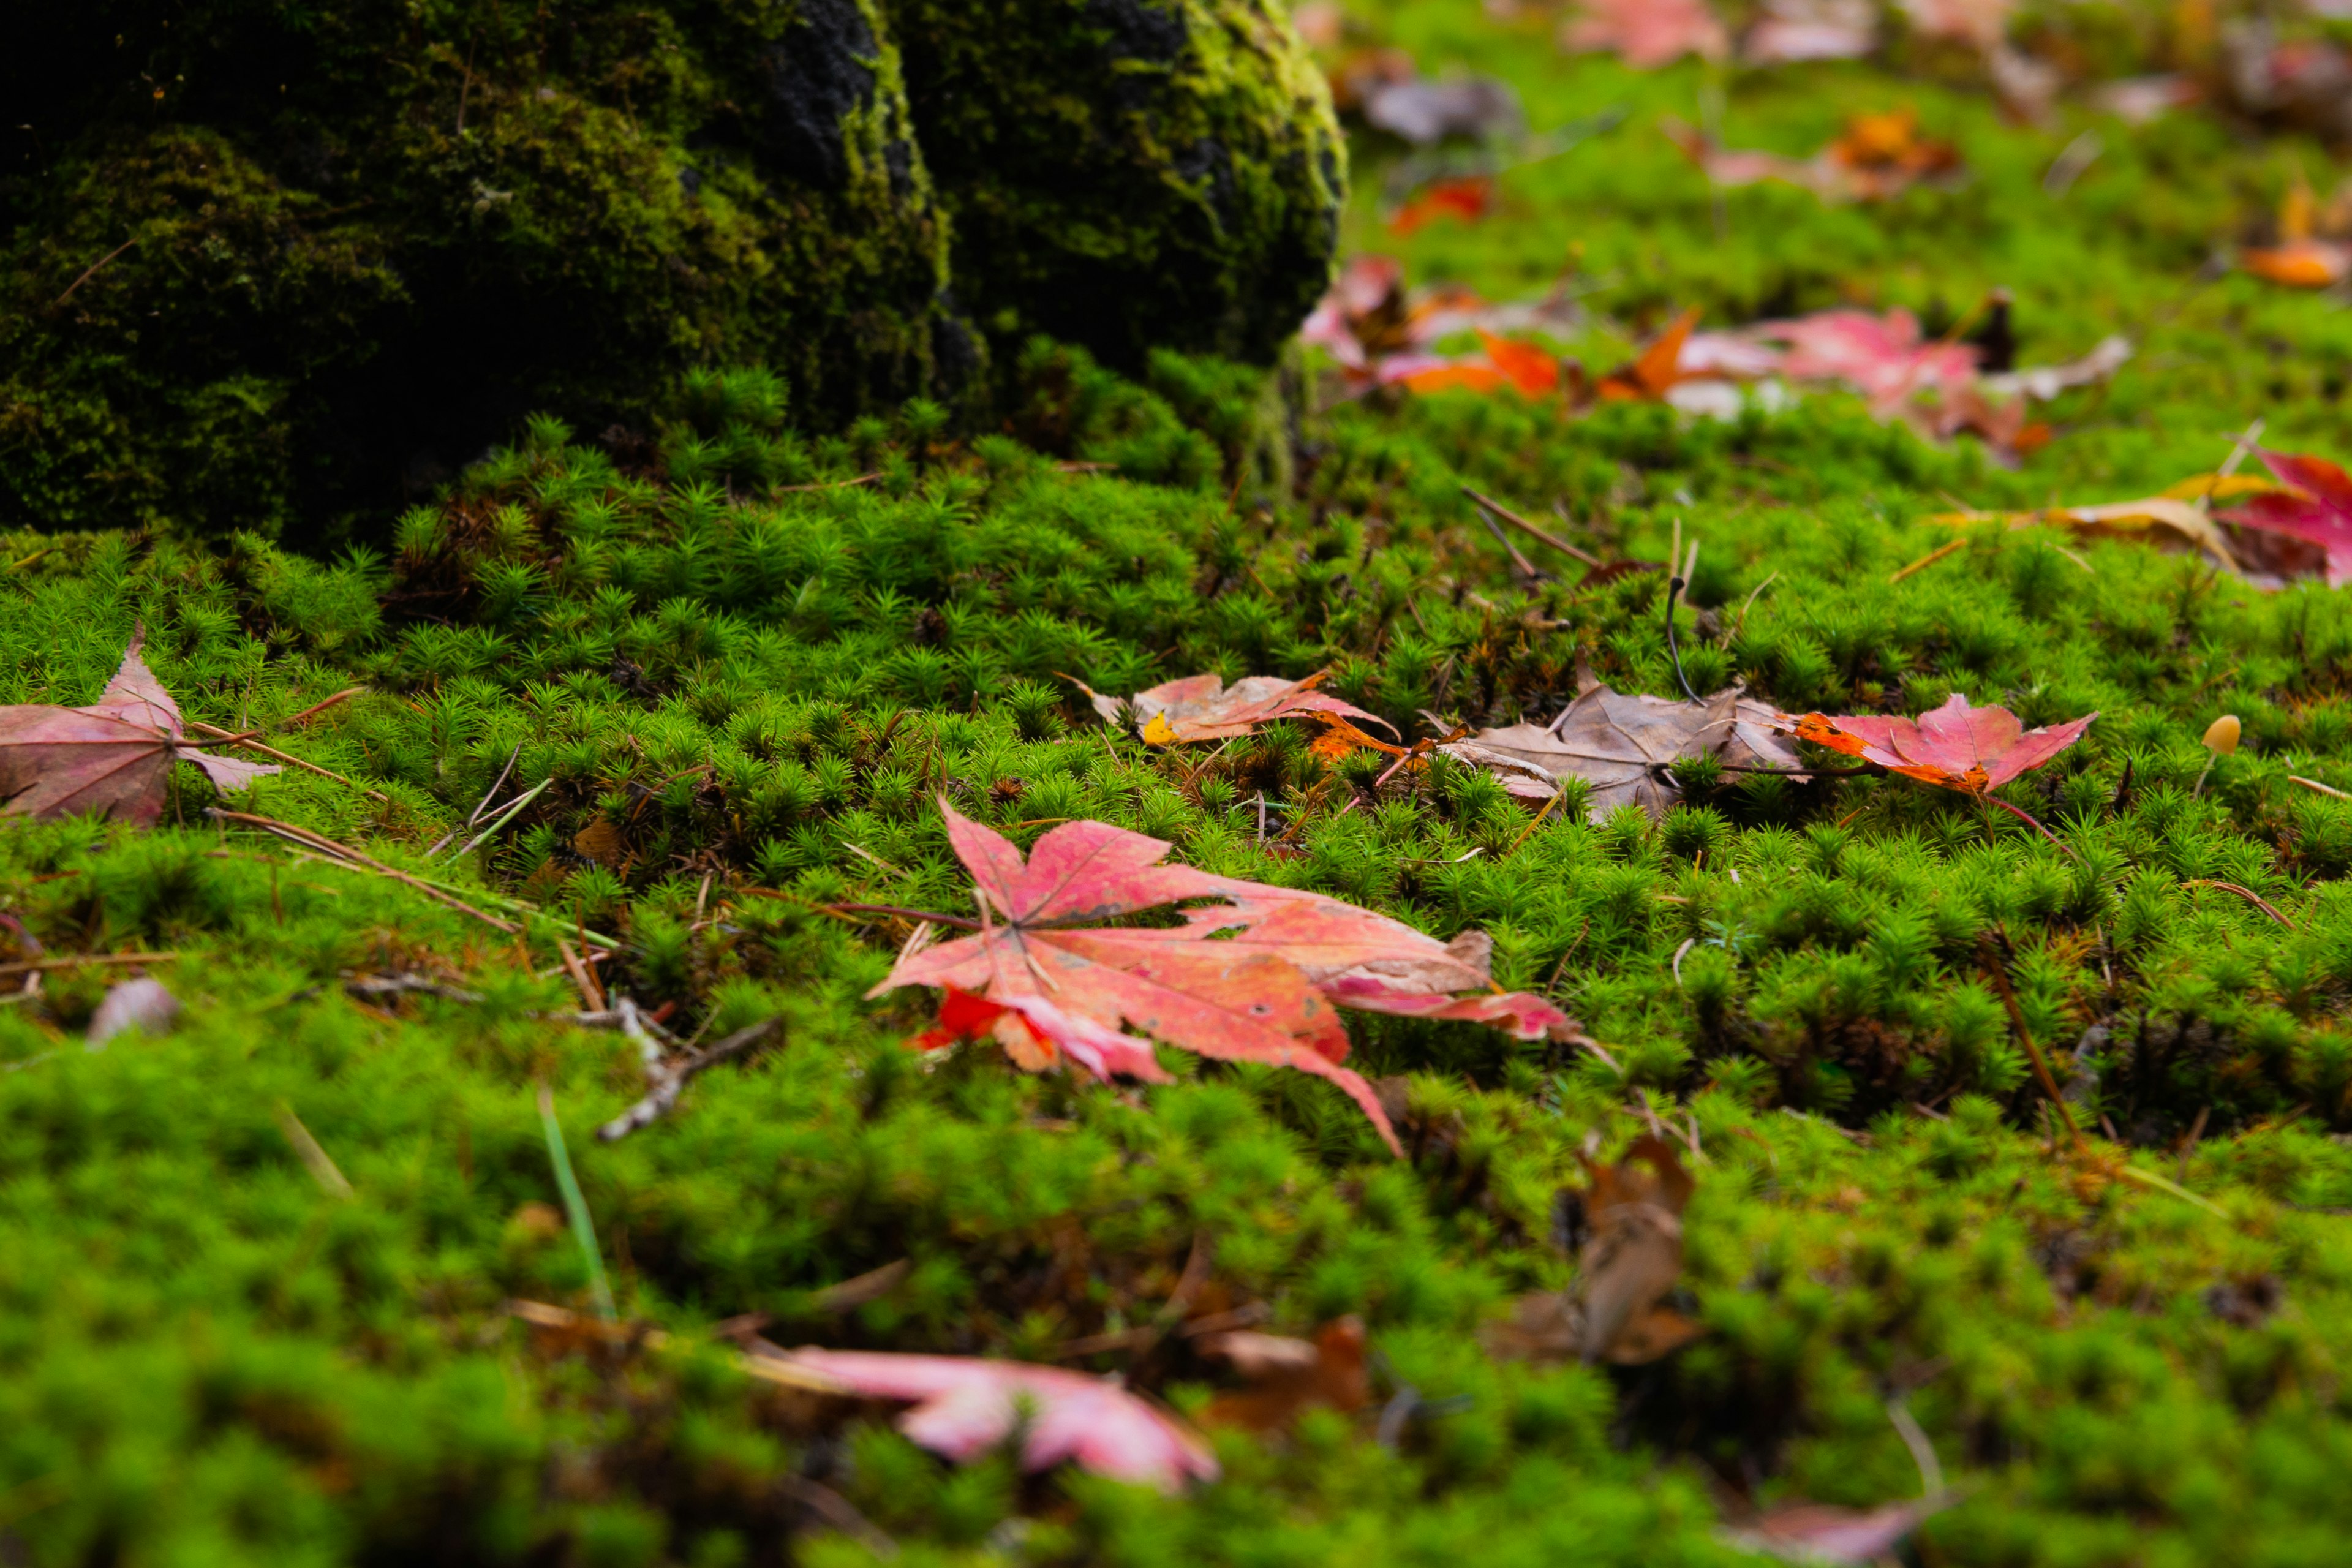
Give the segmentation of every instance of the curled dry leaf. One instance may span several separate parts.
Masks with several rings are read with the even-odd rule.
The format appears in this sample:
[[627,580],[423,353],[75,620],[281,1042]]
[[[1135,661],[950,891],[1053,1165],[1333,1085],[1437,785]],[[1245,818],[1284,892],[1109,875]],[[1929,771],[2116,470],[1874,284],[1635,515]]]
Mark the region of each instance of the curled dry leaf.
[[278,773],[280,768],[213,755],[186,742],[180,710],[140,655],[144,633],[135,631],[121,666],[95,704],[76,710],[32,703],[0,708],[0,812],[50,818],[81,815],[109,816],[142,825],[152,824],[160,815],[171,764],[175,759],[194,763],[224,793],[247,787],[257,777]]
[[[2338,465],[2317,457],[2263,451],[2260,456],[2284,488],[2252,495],[2242,505],[2221,515],[2222,520],[2245,531],[2300,542],[2324,553],[2324,563],[2313,560],[2312,569],[2324,571],[2329,587],[2352,580],[2352,478]],[[2241,542],[2252,542],[2242,532]]]
[[[1573,1022],[1538,997],[1491,991],[1491,943],[1475,932],[1444,944],[1399,921],[1339,900],[1162,864],[1169,843],[1092,820],[1066,824],[1041,837],[1026,861],[1009,840],[941,803],[952,848],[972,876],[982,901],[977,932],[905,955],[869,995],[913,984],[946,990],[940,1027],[917,1042],[927,1047],[988,1033],[1026,1070],[1043,1070],[1070,1059],[1096,1075],[1164,1080],[1145,1035],[1210,1058],[1293,1068],[1333,1081],[1362,1110],[1394,1152],[1399,1147],[1385,1112],[1364,1079],[1342,1066],[1350,1046],[1334,1005],[1410,1016],[1467,1018],[1507,1028],[1521,1038],[1580,1038]],[[1181,927],[1116,927],[1092,923],[1200,899],[1216,902],[1185,910]],[[1458,1001],[1454,993],[1483,988],[1486,994]]]
[[1731,188],[1775,181],[1811,190],[1824,202],[1884,201],[1922,183],[1949,184],[1963,173],[1962,159],[1954,144],[1919,134],[1916,110],[1906,108],[1883,113],[1853,116],[1843,132],[1807,159],[1799,159],[1764,151],[1724,148],[1687,125],[1668,120],[1661,128],[1715,184]]
[[1776,711],[1728,687],[1699,703],[1620,693],[1604,685],[1580,694],[1551,725],[1521,724],[1490,730],[1437,748],[1451,757],[1494,772],[1512,794],[1527,799],[1548,801],[1559,793],[1558,780],[1574,777],[1589,783],[1588,816],[1598,823],[1621,805],[1634,803],[1656,818],[1683,798],[1669,768],[1677,759],[1710,757],[1739,767],[1802,773],[1802,763],[1792,747],[1775,731]]
[[1729,34],[1706,0],[1584,0],[1578,14],[1563,24],[1559,37],[1561,47],[1570,52],[1616,52],[1633,68],[1645,70],[1662,68],[1691,53],[1711,59],[1722,59],[1729,51]]
[[1957,1500],[1948,1494],[1863,1510],[1804,1502],[1784,1504],[1767,1510],[1743,1527],[1725,1530],[1724,1538],[1732,1545],[1800,1563],[1853,1565],[1856,1568],[1885,1560],[1918,1525]]
[[1248,677],[1227,688],[1219,675],[1212,672],[1172,680],[1125,699],[1097,692],[1077,681],[1096,710],[1109,723],[1121,723],[1124,712],[1131,712],[1146,742],[1156,745],[1230,739],[1252,732],[1258,725],[1277,719],[1325,713],[1362,720],[1395,732],[1389,721],[1314,689],[1329,675],[1327,669],[1293,682],[1268,676]]
[[1966,794],[1981,795],[2044,764],[2079,739],[2099,715],[2095,711],[2067,723],[2025,731],[2013,712],[2000,706],[1973,707],[1957,691],[1941,706],[1915,721],[1906,717],[1777,715],[1774,723],[1790,734],[1926,783]]
[[1636,1140],[1613,1167],[1586,1163],[1590,1180],[1581,1202],[1591,1232],[1579,1253],[1576,1281],[1570,1293],[1537,1292],[1519,1300],[1512,1320],[1488,1324],[1483,1336],[1491,1353],[1510,1359],[1602,1361],[1635,1365],[1658,1359],[1701,1334],[1703,1328],[1663,1303],[1680,1279],[1684,1247],[1681,1217],[1696,1185],[1668,1142],[1651,1134]]
[[1215,1479],[1220,1468],[1203,1441],[1173,1415],[1141,1396],[1108,1382],[1065,1369],[982,1359],[805,1348],[761,1357],[829,1379],[861,1397],[914,1402],[898,1424],[908,1439],[960,1463],[980,1456],[1021,1432],[1023,1468],[1035,1472],[1069,1459],[1097,1474],[1173,1492],[1190,1479]]
[[182,1010],[180,1002],[164,985],[151,977],[128,980],[111,987],[89,1020],[86,1035],[89,1049],[101,1049],[113,1037],[135,1028],[150,1034],[166,1034],[175,1024]]
[[1348,1413],[1362,1408],[1372,1397],[1366,1363],[1367,1333],[1361,1319],[1351,1315],[1324,1325],[1311,1341],[1241,1330],[1202,1338],[1195,1347],[1204,1355],[1225,1362],[1251,1386],[1218,1396],[1203,1413],[1204,1423],[1214,1426],[1235,1426],[1260,1432],[1287,1428],[1307,1408],[1327,1407]]

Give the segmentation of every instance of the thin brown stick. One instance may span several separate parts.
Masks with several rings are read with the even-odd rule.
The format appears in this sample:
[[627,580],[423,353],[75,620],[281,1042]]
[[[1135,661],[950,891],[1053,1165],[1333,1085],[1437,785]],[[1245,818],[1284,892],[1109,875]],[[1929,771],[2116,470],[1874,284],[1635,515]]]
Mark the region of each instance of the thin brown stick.
[[2338,799],[2352,800],[2352,794],[2300,775],[2288,775],[2289,782],[2319,794]]
[[686,1058],[654,1064],[646,1069],[651,1087],[646,1096],[625,1112],[599,1129],[599,1140],[611,1143],[654,1121],[673,1108],[685,1086],[702,1071],[743,1054],[766,1041],[784,1022],[780,1014],[751,1025]]
[[188,721],[188,728],[201,731],[219,742],[236,744],[246,749],[259,752],[287,764],[344,784],[384,804],[391,804],[391,797],[379,791],[362,785],[343,775],[281,752],[253,740],[241,738],[230,731],[200,721]]
[[247,730],[205,742],[209,745],[243,743],[270,730],[298,724],[354,696],[365,693],[372,689],[362,686],[346,689],[296,714],[264,728]]
[[2234,882],[2208,879],[2193,879],[2183,882],[2183,887],[2210,887],[2231,893],[2250,902],[2283,927],[2291,931],[2298,929],[2281,911],[2249,888]]
[[1467,486],[1463,486],[1463,493],[1494,516],[1520,529],[1535,539],[1590,567],[1600,568],[1605,564],[1601,559],[1532,522],[1484,494]]
[[34,960],[0,964],[0,977],[13,977],[24,974],[79,967],[157,963],[174,961],[182,956],[178,952],[165,952],[47,956]]
[[1894,573],[1888,579],[1890,584],[1901,582],[1906,578],[1946,558],[1963,548],[1971,541],[1963,537],[1952,541]]
[[136,244],[139,237],[135,235],[92,264],[72,281],[52,303],[51,310],[62,307],[79,289],[85,282],[105,266]]
[[2025,1021],[2000,954],[1994,951],[1990,937],[1980,939],[1980,954],[2021,1040],[2026,1047],[2044,1091],[2066,1130],[2078,1154],[2088,1152],[2084,1138],[2074,1119],[2045,1058]]
[[877,471],[849,479],[782,487],[779,487],[772,493],[780,494],[803,493],[864,486],[877,481],[883,476]]
[[215,820],[251,826],[293,842],[337,857],[347,862],[408,885],[438,902],[474,918],[508,935],[520,934],[521,928],[488,913],[418,879],[387,866],[351,847],[301,827],[264,816],[213,807],[206,814]]

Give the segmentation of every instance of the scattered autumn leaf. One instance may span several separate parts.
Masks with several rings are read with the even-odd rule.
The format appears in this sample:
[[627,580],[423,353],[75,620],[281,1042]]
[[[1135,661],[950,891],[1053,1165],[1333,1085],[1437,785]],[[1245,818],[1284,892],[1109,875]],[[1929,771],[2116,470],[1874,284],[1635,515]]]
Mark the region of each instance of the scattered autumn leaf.
[[1955,1499],[1949,1493],[1864,1510],[1802,1502],[1780,1505],[1762,1513],[1743,1527],[1724,1531],[1730,1544],[1798,1563],[1847,1565],[1858,1568],[1890,1558],[1898,1545],[1923,1521],[1950,1506]]
[[2315,289],[2331,288],[2352,277],[2352,244],[2341,230],[2352,227],[2352,209],[2339,215],[2332,209],[2341,204],[2352,208],[2352,198],[2339,195],[2324,222],[2309,184],[2299,176],[2283,200],[2278,218],[2279,241],[2274,246],[2248,247],[2239,253],[2241,269],[2283,286]]
[[1914,721],[1906,717],[1778,715],[1773,722],[1791,735],[1934,785],[1979,796],[2046,763],[2078,739],[2099,715],[2095,711],[2067,723],[2025,731],[2012,711],[1999,706],[1973,707],[1957,691],[1940,707]]
[[1723,59],[1729,52],[1729,35],[1706,0],[1584,0],[1578,14],[1561,25],[1559,46],[1570,52],[1615,52],[1633,68],[1645,70],[1658,68],[1693,53],[1710,59]]
[[1907,107],[1882,113],[1855,115],[1843,132],[1807,160],[1762,151],[1722,148],[1700,132],[1669,119],[1661,128],[1717,184],[1734,188],[1774,180],[1811,190],[1826,202],[1885,201],[1923,182],[1949,183],[1963,172],[1962,161],[1954,144],[1920,135],[1916,110]]
[[1507,84],[1493,77],[1475,75],[1433,80],[1421,77],[1379,83],[1363,95],[1361,109],[1366,121],[1416,145],[1428,145],[1454,136],[1486,142],[1517,135],[1525,130],[1525,118],[1517,95]]
[[0,811],[47,818],[95,813],[148,826],[160,816],[171,763],[175,760],[194,763],[224,793],[248,787],[257,777],[277,773],[280,768],[214,755],[185,741],[183,719],[177,705],[141,657],[144,632],[135,630],[121,664],[96,704],[76,710],[32,703],[0,708]]
[[1803,763],[1774,730],[1775,710],[1728,688],[1697,703],[1621,692],[1598,685],[1577,698],[1550,725],[1523,724],[1488,730],[1438,748],[1451,757],[1494,772],[1513,795],[1546,802],[1559,795],[1558,780],[1574,777],[1589,783],[1589,816],[1597,823],[1622,805],[1638,804],[1655,818],[1682,799],[1669,765],[1682,758],[1711,757],[1742,768],[1801,773]]
[[1174,1492],[1189,1479],[1214,1480],[1220,1468],[1202,1439],[1166,1410],[1116,1384],[1064,1369],[980,1358],[803,1348],[758,1356],[834,1381],[845,1391],[863,1397],[913,1402],[898,1425],[909,1440],[960,1463],[981,1456],[1019,1433],[1024,1469],[1037,1472],[1069,1459],[1097,1474]]
[[[1493,1023],[1526,1038],[1578,1038],[1573,1022],[1537,997],[1491,990],[1491,942],[1475,931],[1444,944],[1394,920],[1332,898],[1161,864],[1168,843],[1094,820],[1066,824],[1041,837],[1025,863],[1013,843],[940,802],[951,846],[978,885],[981,921],[928,917],[974,933],[905,955],[869,995],[913,984],[946,990],[939,1035],[992,1035],[1024,1068],[1039,1071],[1070,1059],[1096,1075],[1164,1080],[1148,1042],[1124,1026],[1206,1057],[1289,1067],[1331,1080],[1356,1102],[1395,1152],[1394,1131],[1370,1085],[1342,1064],[1350,1046],[1334,1006]],[[1213,907],[1186,909],[1181,927],[1133,928],[1092,924],[1194,900],[1218,900]]]
[[2002,42],[2014,0],[1899,0],[1912,28],[1923,37],[1963,44],[1980,50],[1992,50]]
[[1594,390],[1601,401],[1661,401],[1682,377],[1681,363],[1685,346],[1699,316],[1696,308],[1685,310],[1632,362],[1602,377]]
[[135,1028],[148,1034],[165,1034],[175,1025],[182,1010],[180,1002],[160,981],[143,977],[125,981],[111,987],[89,1020],[85,1036],[89,1049],[99,1049],[114,1037]]
[[1821,59],[1854,58],[1867,55],[1877,46],[1878,16],[1873,0],[1766,0],[1762,16],[1743,37],[1740,54],[1749,64],[1763,65]]
[[2352,479],[2340,466],[2318,457],[2261,451],[2261,458],[2284,489],[2252,495],[2242,505],[2220,515],[2224,521],[2253,533],[2297,541],[2324,552],[2324,573],[2331,588],[2352,580]]
[[1131,712],[1146,742],[1162,746],[1192,742],[1225,740],[1250,733],[1259,725],[1277,719],[1328,714],[1362,720],[1395,732],[1389,721],[1315,689],[1329,675],[1326,669],[1293,682],[1268,676],[1248,677],[1226,688],[1220,675],[1211,672],[1172,680],[1124,699],[1095,691],[1079,681],[1096,711],[1113,725],[1122,722],[1124,713]]
[[1436,220],[1448,217],[1473,225],[1486,217],[1494,195],[1491,176],[1474,175],[1434,182],[1408,200],[1389,220],[1389,230],[1400,237],[1407,237]]
[[1659,1359],[1704,1332],[1702,1327],[1663,1303],[1681,1278],[1684,1247],[1681,1217],[1696,1185],[1668,1142],[1654,1134],[1637,1139],[1614,1166],[1597,1166],[1584,1157],[1590,1181],[1580,1201],[1590,1234],[1580,1250],[1575,1284],[1570,1293],[1537,1292],[1521,1299],[1511,1320],[1487,1324],[1483,1336],[1491,1353],[1510,1359],[1602,1361],[1634,1365]]
[[1251,1385],[1244,1389],[1218,1395],[1202,1415],[1203,1423],[1267,1432],[1287,1428],[1307,1408],[1326,1407],[1347,1413],[1362,1408],[1371,1398],[1366,1363],[1366,1330],[1361,1319],[1351,1315],[1324,1325],[1311,1341],[1242,1330],[1205,1337],[1195,1342],[1200,1353],[1226,1363]]

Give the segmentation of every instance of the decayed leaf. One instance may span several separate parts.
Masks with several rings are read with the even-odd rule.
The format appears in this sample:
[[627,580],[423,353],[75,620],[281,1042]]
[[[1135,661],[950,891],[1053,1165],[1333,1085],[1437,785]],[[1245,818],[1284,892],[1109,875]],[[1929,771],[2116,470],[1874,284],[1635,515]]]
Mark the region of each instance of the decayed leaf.
[[1229,739],[1252,732],[1258,725],[1277,719],[1323,713],[1364,720],[1394,732],[1393,726],[1381,718],[1314,689],[1329,675],[1327,669],[1293,682],[1268,676],[1247,677],[1227,689],[1219,674],[1207,673],[1172,680],[1125,699],[1097,692],[1080,683],[1096,711],[1110,723],[1122,723],[1123,711],[1131,711],[1146,742],[1157,745]]
[[168,1032],[176,1022],[182,1010],[180,1002],[159,982],[152,978],[137,978],[113,985],[89,1020],[85,1037],[89,1049],[100,1050],[111,1038],[135,1028],[152,1035]]
[[1866,1565],[1885,1559],[1919,1524],[1952,1504],[1950,1493],[1864,1510],[1812,1503],[1789,1503],[1770,1509],[1742,1528],[1725,1530],[1724,1537],[1734,1545],[1805,1564]]
[[1366,1331],[1361,1319],[1351,1315],[1325,1325],[1310,1341],[1241,1330],[1202,1338],[1195,1346],[1202,1354],[1226,1362],[1252,1385],[1244,1390],[1219,1395],[1203,1413],[1204,1423],[1213,1426],[1236,1426],[1260,1432],[1287,1428],[1307,1408],[1329,1407],[1345,1413],[1362,1408],[1371,1398],[1366,1363]]
[[1958,525],[2000,521],[2013,529],[2043,524],[2061,525],[2082,536],[2185,545],[2205,553],[2220,564],[2234,571],[2245,564],[2242,554],[2208,510],[2210,500],[2264,492],[2275,489],[2269,481],[2241,476],[2209,476],[2172,487],[2161,495],[2122,501],[2014,512],[1972,511],[1939,514],[1931,521]]
[[1517,135],[1525,130],[1525,118],[1517,94],[1507,83],[1489,76],[1470,76],[1436,80],[1416,77],[1408,80],[1381,82],[1364,94],[1361,110],[1367,121],[1416,145],[1429,145],[1451,136],[1484,141]]
[[2223,521],[2246,530],[2305,542],[2324,552],[2326,581],[2332,588],[2352,580],[2352,477],[2336,464],[2316,457],[2263,451],[2261,458],[2285,489],[2250,496],[2244,504],[2221,515]]
[[1792,735],[1934,785],[1972,795],[1983,794],[2046,763],[2080,737],[2099,715],[2095,711],[2067,723],[2025,731],[2012,711],[1999,706],[1973,707],[1957,691],[1941,707],[1918,718],[1867,716],[1779,715],[1773,722]]
[[1803,766],[1793,749],[1774,731],[1775,710],[1730,687],[1699,703],[1620,693],[1603,685],[1584,692],[1550,725],[1522,724],[1484,731],[1473,737],[1438,748],[1448,755],[1495,773],[1514,795],[1545,801],[1558,795],[1558,780],[1575,776],[1590,784],[1589,816],[1598,823],[1621,805],[1636,803],[1655,818],[1682,799],[1668,767],[1676,759],[1709,756],[1738,766],[1801,773]]
[[76,709],[30,704],[0,708],[0,812],[46,818],[96,813],[146,826],[158,819],[172,761],[194,763],[223,793],[247,787],[257,777],[278,773],[280,768],[214,755],[184,742],[184,721],[174,701],[140,656],[144,634],[135,631],[121,665],[96,704]]
[[[1522,1038],[1578,1038],[1573,1021],[1539,999],[1521,994],[1453,994],[1490,985],[1490,944],[1475,932],[1446,944],[1381,914],[1331,898],[1161,864],[1168,843],[1093,820],[1064,825],[1041,837],[1025,864],[1013,843],[940,802],[951,844],[982,896],[977,932],[904,956],[869,995],[913,984],[946,989],[940,1035],[992,1034],[1021,1067],[1038,1071],[1069,1059],[1097,1075],[1162,1079],[1145,1035],[1210,1058],[1286,1066],[1330,1079],[1361,1108],[1393,1152],[1399,1148],[1384,1110],[1362,1078],[1341,1065],[1350,1047],[1334,1005],[1409,1016],[1466,1018],[1508,1028]],[[1087,925],[1196,899],[1219,902],[1185,910],[1183,927],[1141,928]]]
[[984,1359],[805,1348],[764,1357],[835,1381],[848,1391],[866,1397],[915,1402],[898,1425],[911,1441],[960,1462],[982,1455],[1019,1431],[1024,1439],[1021,1465],[1028,1471],[1043,1470],[1067,1459],[1096,1474],[1174,1491],[1189,1479],[1214,1480],[1220,1468],[1204,1442],[1170,1413],[1111,1383],[1064,1369]]
[[1969,45],[1981,50],[1990,50],[2001,44],[2014,0],[1901,0],[1901,5],[1915,30],[1926,37]]
[[1762,151],[1722,148],[1686,125],[1668,121],[1661,127],[1716,184],[1732,188],[1775,180],[1811,190],[1826,202],[1886,200],[1922,182],[1947,182],[1961,174],[1962,163],[1956,146],[1919,135],[1916,111],[1906,108],[1883,113],[1853,116],[1843,132],[1806,160]]
[[1630,363],[1604,376],[1594,389],[1601,401],[1661,401],[1683,376],[1680,362],[1699,314],[1696,308],[1685,310]]
[[1763,16],[1746,33],[1740,53],[1750,64],[1769,64],[1819,59],[1862,58],[1875,47],[1878,18],[1873,0],[1766,0]]
[[1493,181],[1488,175],[1475,175],[1435,182],[1418,193],[1389,219],[1390,231],[1403,238],[1441,217],[1451,217],[1465,223],[1477,223],[1486,216],[1493,195]]
[[1559,36],[1560,47],[1571,52],[1617,52],[1633,68],[1648,70],[1667,65],[1689,53],[1717,60],[1729,53],[1729,35],[1706,0],[1584,0],[1580,14],[1563,24]]
[[1590,1181],[1581,1201],[1591,1232],[1579,1253],[1577,1279],[1570,1293],[1538,1292],[1521,1299],[1511,1321],[1489,1324],[1483,1336],[1491,1353],[1513,1359],[1605,1361],[1634,1365],[1661,1358],[1702,1333],[1702,1327],[1662,1303],[1680,1278],[1683,1258],[1682,1215],[1695,1185],[1669,1143],[1653,1134],[1636,1140],[1614,1166],[1599,1167],[1585,1160]]

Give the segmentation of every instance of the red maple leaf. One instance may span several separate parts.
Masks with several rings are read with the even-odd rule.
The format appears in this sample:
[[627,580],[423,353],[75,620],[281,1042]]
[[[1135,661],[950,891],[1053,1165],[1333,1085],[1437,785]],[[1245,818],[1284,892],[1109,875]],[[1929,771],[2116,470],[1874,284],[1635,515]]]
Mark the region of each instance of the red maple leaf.
[[247,787],[256,777],[278,773],[280,768],[213,755],[185,742],[182,717],[176,704],[141,657],[144,631],[135,631],[121,666],[95,705],[73,709],[32,703],[0,708],[0,812],[49,818],[94,813],[147,826],[158,819],[171,763],[178,759],[196,764],[223,792]]
[[1914,721],[1906,717],[1776,715],[1775,725],[1802,739],[1940,787],[1979,795],[2049,762],[2081,736],[2099,715],[2095,711],[2068,723],[2026,731],[2013,713],[2000,706],[1973,707],[1957,692],[1942,706]]
[[2259,455],[2287,490],[2253,495],[2242,505],[2221,515],[2222,521],[2257,531],[2287,536],[2320,546],[2326,553],[2326,581],[2333,587],[2352,579],[2352,477],[2336,464],[2314,457],[2264,451]]
[[1168,1412],[1111,1382],[1070,1370],[999,1360],[804,1347],[792,1352],[767,1351],[753,1363],[784,1363],[866,1397],[913,1402],[898,1425],[909,1440],[960,1462],[982,1456],[1018,1432],[1023,1469],[1039,1471],[1068,1459],[1097,1474],[1173,1491],[1187,1479],[1216,1479],[1220,1468],[1204,1441]]
[[[918,1045],[990,1033],[1030,1071],[1073,1061],[1104,1079],[1115,1074],[1164,1082],[1147,1036],[1209,1058],[1290,1067],[1332,1080],[1370,1117],[1392,1151],[1399,1148],[1386,1114],[1363,1078],[1341,1065],[1350,1047],[1335,1006],[1495,1024],[1524,1038],[1575,1037],[1575,1025],[1540,997],[1490,990],[1488,941],[1475,932],[1444,944],[1389,917],[1330,898],[1160,863],[1169,843],[1094,820],[1065,824],[1043,836],[1027,859],[1004,837],[942,803],[950,845],[975,880],[979,921],[936,917],[973,933],[905,956],[869,995],[912,984],[946,989],[940,1025]],[[1214,904],[1184,910],[1182,926],[1141,928],[1100,923],[1202,899]]]

